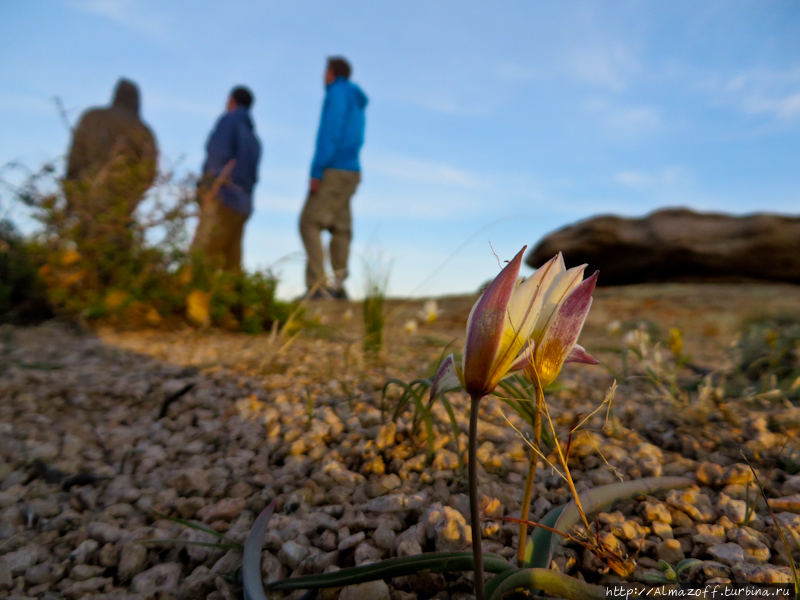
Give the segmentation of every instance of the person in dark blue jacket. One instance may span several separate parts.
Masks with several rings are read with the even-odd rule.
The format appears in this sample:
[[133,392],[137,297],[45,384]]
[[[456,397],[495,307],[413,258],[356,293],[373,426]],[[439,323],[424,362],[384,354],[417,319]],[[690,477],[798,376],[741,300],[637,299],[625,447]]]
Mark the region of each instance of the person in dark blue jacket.
[[206,144],[206,158],[203,168],[203,175],[198,189],[201,208],[200,217],[192,247],[192,252],[200,255],[209,263],[228,271],[241,272],[242,239],[245,225],[253,210],[253,192],[256,182],[261,149],[249,110],[253,102],[253,94],[248,88],[240,86],[233,89],[228,100],[225,113],[217,122]]
[[[347,298],[343,284],[348,274],[347,268],[352,231],[350,201],[360,181],[359,153],[364,140],[366,96],[358,86],[349,81],[351,70],[349,63],[341,57],[332,57],[328,59],[325,75],[326,93],[316,143],[316,151],[312,162],[309,192],[300,219],[300,231],[307,255],[306,284],[312,298]],[[321,233],[324,229],[330,232],[330,258],[334,281],[329,285],[325,272]]]

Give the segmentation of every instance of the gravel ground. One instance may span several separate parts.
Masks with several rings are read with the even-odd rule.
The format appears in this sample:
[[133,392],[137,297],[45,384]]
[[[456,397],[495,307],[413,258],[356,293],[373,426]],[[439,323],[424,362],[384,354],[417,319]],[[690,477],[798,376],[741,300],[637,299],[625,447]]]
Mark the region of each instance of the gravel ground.
[[[149,540],[214,541],[214,537],[163,518],[167,515],[196,521],[243,542],[256,515],[273,499],[278,503],[264,546],[262,569],[266,581],[433,550],[469,549],[468,504],[457,451],[466,449],[467,398],[451,395],[461,433],[455,441],[442,406],[436,403],[435,457],[428,461],[424,432],[411,430],[410,411],[395,424],[381,414],[381,387],[388,377],[412,378],[432,374],[445,344],[460,335],[472,298],[443,300],[441,321],[409,336],[401,328],[419,305],[390,303],[389,352],[378,362],[365,361],[358,342],[357,305],[327,303],[308,311],[315,324],[281,352],[268,338],[198,332],[80,333],[62,324],[0,331],[0,598],[224,599],[242,597],[235,577],[242,553],[195,545],[139,542]],[[628,378],[620,380],[610,419],[603,409],[572,442],[570,465],[579,490],[617,481],[676,474],[697,482],[690,488],[620,502],[596,519],[605,543],[637,561],[637,576],[657,568],[657,560],[701,559],[689,576],[695,582],[789,582],[787,554],[744,458],[752,462],[786,532],[800,535],[800,477],[773,467],[786,441],[800,433],[800,410],[771,390],[737,399],[725,398],[718,378],[683,375],[690,391],[678,395],[649,384],[634,364]],[[611,369],[619,371],[620,334],[606,332],[608,322],[637,320],[686,327],[686,344],[699,364],[721,373],[729,366],[726,350],[741,320],[754,314],[778,314],[800,303],[800,289],[783,286],[643,286],[621,291],[600,290],[583,342]],[[490,398],[482,406],[479,455],[485,549],[514,560],[518,527],[499,518],[518,516],[528,449],[513,427],[526,430],[521,419]],[[613,379],[606,368],[568,368],[548,401],[560,435],[579,414],[588,415],[602,402]],[[471,597],[471,574],[424,574],[342,591],[340,598],[458,599]],[[582,546],[569,542],[558,551],[554,567],[595,583],[621,581]],[[570,499],[565,483],[541,461],[533,518]]]

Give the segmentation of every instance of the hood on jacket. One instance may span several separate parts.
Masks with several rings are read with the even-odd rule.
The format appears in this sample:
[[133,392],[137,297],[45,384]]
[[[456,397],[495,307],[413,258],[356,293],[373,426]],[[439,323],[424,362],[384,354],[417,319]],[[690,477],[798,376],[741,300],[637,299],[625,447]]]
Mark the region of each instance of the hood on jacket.
[[368,98],[361,88],[357,85],[344,77],[338,77],[329,85],[345,84],[358,105],[361,109],[365,108],[368,102]]
[[365,108],[368,103],[368,99],[366,95],[360,87],[355,84],[351,83],[351,88],[358,104],[362,109]]
[[125,78],[119,79],[115,88],[112,105],[116,108],[120,108],[132,112],[138,116],[140,104],[138,87],[135,83]]

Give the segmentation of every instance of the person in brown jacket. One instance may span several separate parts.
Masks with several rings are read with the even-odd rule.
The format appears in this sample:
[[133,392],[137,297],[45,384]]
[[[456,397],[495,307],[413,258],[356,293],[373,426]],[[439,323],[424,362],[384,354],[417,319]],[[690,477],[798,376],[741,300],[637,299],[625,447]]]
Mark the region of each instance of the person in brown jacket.
[[140,97],[137,85],[129,80],[122,78],[117,82],[111,106],[90,109],[82,115],[74,132],[68,157],[64,188],[67,201],[67,211],[81,221],[81,231],[86,235],[100,221],[110,220],[118,224],[130,223],[133,213],[144,195],[155,179],[158,151],[153,133],[140,117]]

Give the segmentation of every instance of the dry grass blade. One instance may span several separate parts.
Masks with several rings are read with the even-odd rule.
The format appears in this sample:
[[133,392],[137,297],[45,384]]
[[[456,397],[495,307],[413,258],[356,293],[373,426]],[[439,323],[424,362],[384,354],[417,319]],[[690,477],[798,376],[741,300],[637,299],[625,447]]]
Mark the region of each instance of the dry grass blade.
[[[654,493],[665,490],[686,487],[693,484],[692,480],[681,477],[656,477],[611,484],[585,491],[575,497],[565,508],[559,517],[554,528],[565,533],[582,520],[588,534],[591,530],[585,516],[612,504],[616,500]],[[552,537],[550,545],[551,558],[558,544],[558,539]]]
[[792,555],[792,552],[785,535],[770,504],[765,491],[756,472],[743,452],[741,452],[743,458],[750,469],[758,486],[763,499],[767,506],[774,525],[778,531],[789,561],[795,588],[795,596],[800,592],[800,575],[798,571],[797,565]]

